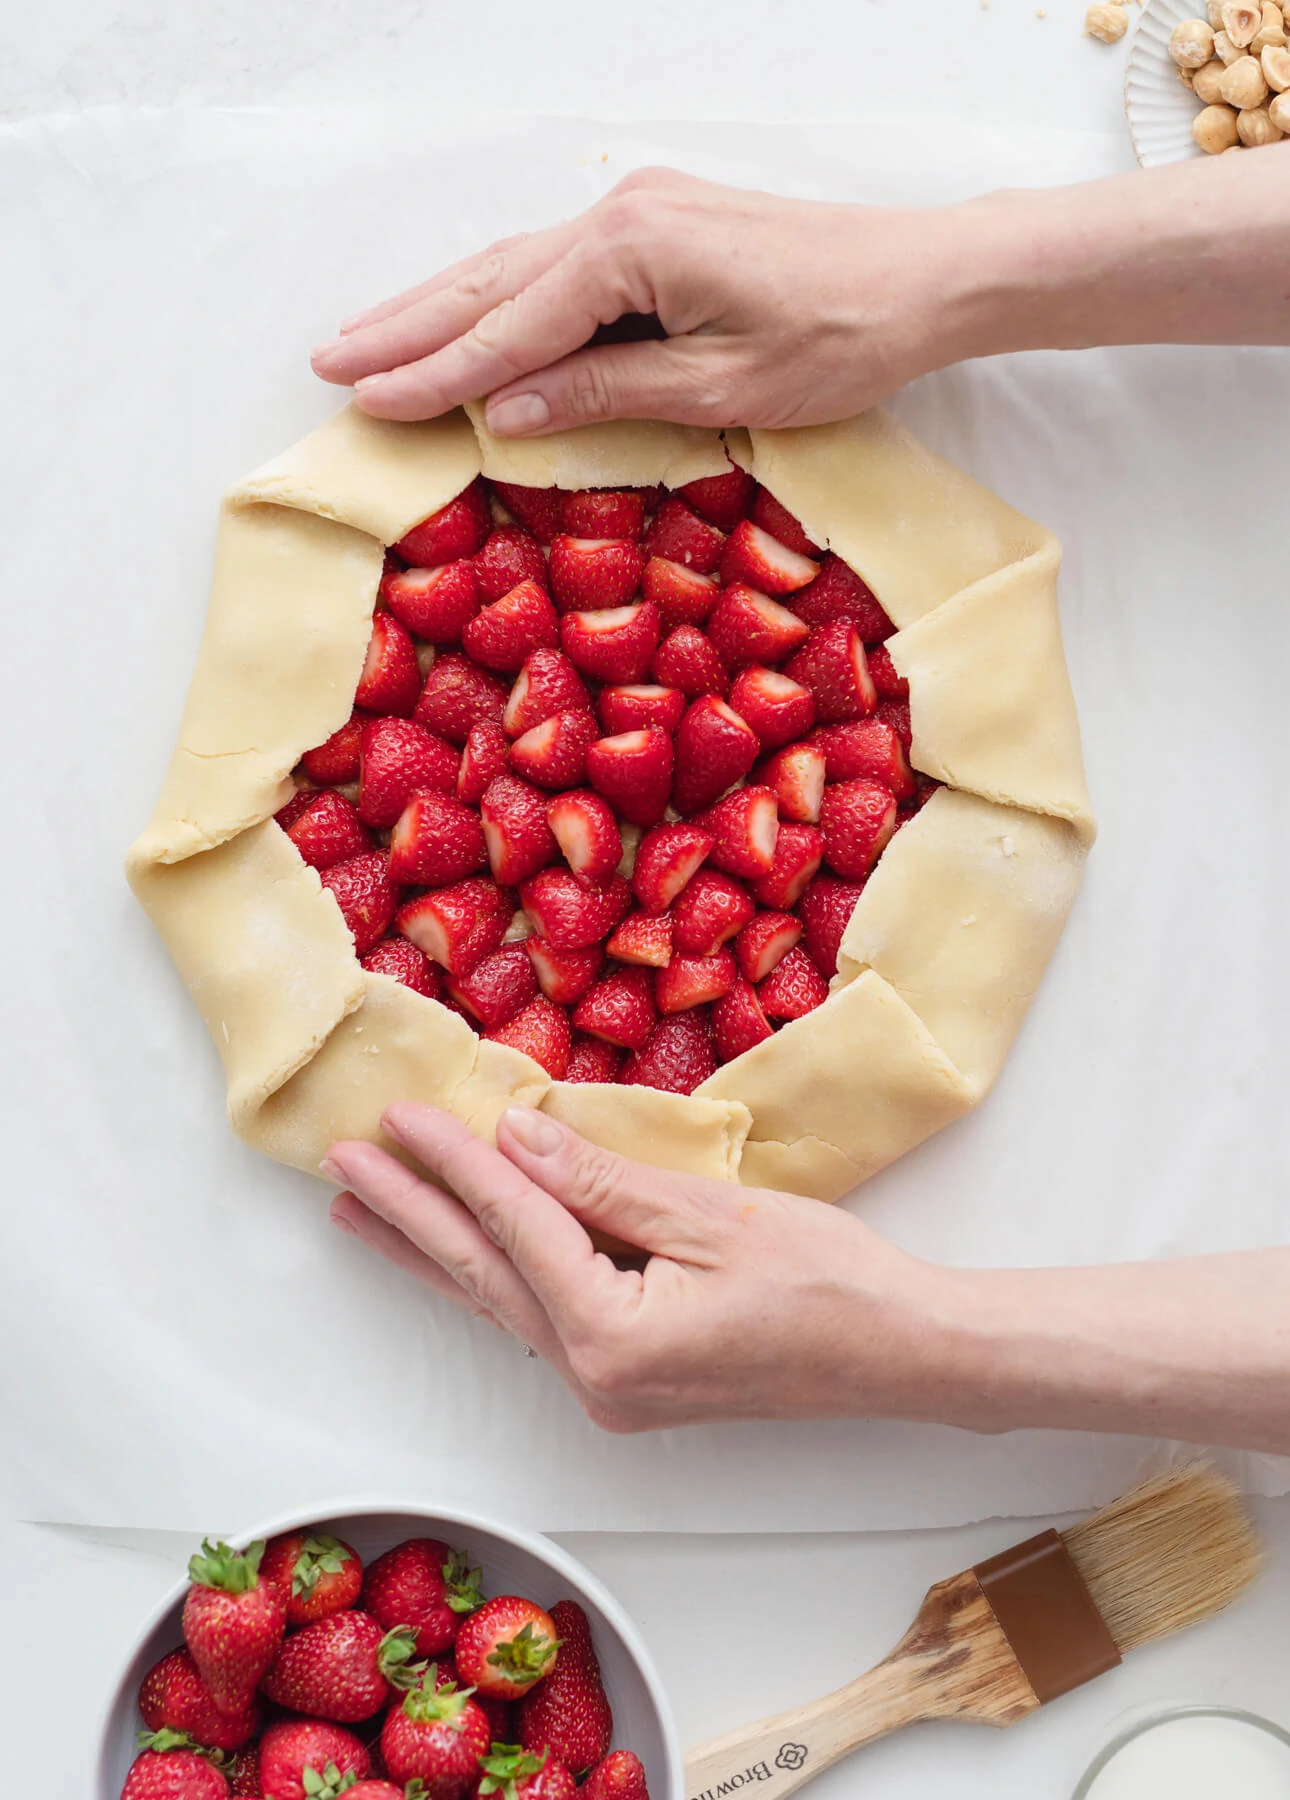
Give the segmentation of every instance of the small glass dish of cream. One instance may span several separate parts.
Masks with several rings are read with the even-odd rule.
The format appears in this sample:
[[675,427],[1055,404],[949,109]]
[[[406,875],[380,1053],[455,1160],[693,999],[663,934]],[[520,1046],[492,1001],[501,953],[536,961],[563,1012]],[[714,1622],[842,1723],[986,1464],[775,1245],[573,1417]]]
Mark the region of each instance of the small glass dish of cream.
[[1073,1800],[1213,1800],[1216,1795],[1232,1796],[1232,1800],[1290,1800],[1290,1730],[1252,1713],[1226,1707],[1195,1704],[1172,1707],[1139,1718],[1116,1735],[1100,1752],[1077,1787]]

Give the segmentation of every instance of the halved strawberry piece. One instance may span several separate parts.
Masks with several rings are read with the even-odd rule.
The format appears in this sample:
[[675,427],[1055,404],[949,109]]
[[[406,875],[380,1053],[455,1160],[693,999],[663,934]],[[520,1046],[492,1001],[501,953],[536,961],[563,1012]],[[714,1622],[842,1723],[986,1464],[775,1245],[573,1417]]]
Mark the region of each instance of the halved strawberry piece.
[[754,878],[767,872],[772,866],[779,828],[779,818],[775,797],[769,789],[757,786],[744,786],[736,789],[694,820],[715,839],[708,859],[711,866],[741,878]]
[[613,970],[594,985],[579,1003],[572,1016],[575,1028],[624,1049],[640,1050],[648,1039],[656,1017],[651,975],[645,969],[619,968]]
[[579,786],[586,778],[586,748],[600,736],[599,727],[591,714],[585,711],[572,711],[558,714],[533,727],[516,739],[511,749],[512,765],[516,773],[548,790],[557,790]]
[[517,673],[532,652],[539,648],[555,649],[559,641],[559,623],[550,598],[543,587],[533,581],[524,581],[501,598],[479,612],[462,633],[462,647],[474,661],[489,669],[505,673]]
[[845,620],[815,628],[805,644],[786,665],[784,673],[810,689],[815,698],[818,719],[825,724],[855,719],[873,713],[877,698],[862,642],[853,625]]
[[448,979],[448,990],[457,1003],[477,1018],[487,1032],[505,1024],[538,994],[538,981],[533,962],[523,943],[506,945],[484,957],[468,973]]
[[660,639],[662,624],[658,607],[648,600],[641,604],[564,614],[559,625],[559,642],[565,654],[582,674],[603,682],[632,683],[643,680]]
[[752,885],[752,892],[759,905],[783,912],[791,909],[806,885],[816,873],[823,859],[824,845],[821,832],[809,824],[782,822],[777,840],[775,856],[771,869]]
[[741,973],[747,981],[756,983],[765,978],[803,935],[802,922],[791,914],[777,911],[763,911],[757,913],[735,940],[734,949]]
[[561,851],[574,873],[585,881],[598,883],[614,873],[622,856],[622,837],[614,812],[606,800],[591,790],[584,788],[563,794],[548,804],[548,822]]
[[437,657],[427,676],[413,715],[415,722],[454,745],[463,746],[472,725],[482,721],[500,722],[508,691],[504,684],[459,652]]
[[802,823],[813,823],[818,820],[826,776],[826,760],[823,750],[814,741],[807,743],[795,743],[778,750],[753,768],[751,780],[768,788],[775,795],[781,819]]
[[591,709],[591,701],[583,682],[569,660],[557,649],[540,649],[529,655],[510,692],[502,716],[502,725],[512,738],[517,737],[549,718],[564,712]]
[[857,880],[867,875],[893,834],[896,822],[896,801],[890,790],[871,780],[857,779],[826,786],[821,809],[820,827],[824,842],[824,856],[832,869],[845,879]]
[[867,652],[868,667],[879,699],[905,701],[909,700],[909,685],[907,679],[898,674],[886,644],[877,644]]
[[543,545],[549,545],[561,528],[560,521],[563,497],[563,490],[555,486],[540,488],[494,480],[492,486],[511,515]]
[[525,581],[533,581],[545,589],[548,584],[547,563],[540,544],[530,532],[519,526],[504,526],[494,530],[474,557],[472,565],[480,599],[485,603],[500,599]]
[[561,531],[575,539],[618,539],[639,540],[644,529],[645,503],[641,493],[631,490],[584,490],[564,493],[561,510]]
[[678,689],[646,684],[606,686],[600,691],[597,704],[600,721],[606,736],[654,725],[674,735],[686,708],[686,696]]
[[477,478],[460,495],[413,527],[392,548],[406,563],[419,567],[431,567],[473,555],[483,544],[491,528],[492,521],[487,494],[481,479]]
[[383,717],[370,720],[363,733],[358,811],[366,824],[379,829],[393,826],[414,792],[428,790],[451,795],[456,793],[460,758],[456,749],[409,719]]
[[586,1038],[574,1043],[564,1077],[566,1082],[614,1084],[617,1080],[623,1054],[617,1047],[600,1039]]
[[724,665],[711,641],[694,625],[680,625],[663,640],[651,661],[650,672],[658,683],[676,688],[691,696],[710,694],[724,695],[730,683]]
[[596,886],[581,880],[569,869],[546,868],[521,885],[520,900],[535,930],[556,949],[582,949],[602,943],[631,908],[631,890],[625,879],[614,874]]
[[320,745],[304,753],[301,759],[301,766],[306,776],[319,786],[337,786],[355,781],[359,778],[362,732],[369,715],[355,709],[349,720]]
[[728,534],[746,514],[756,488],[754,478],[741,468],[733,467],[726,474],[698,479],[682,485],[678,491],[701,518]]
[[421,690],[421,675],[415,646],[405,627],[388,611],[374,615],[367,653],[355,695],[355,704],[371,712],[408,716],[416,707]]
[[802,1017],[820,1005],[828,998],[829,990],[827,981],[803,948],[797,946],[787,953],[772,972],[757,988],[757,996],[767,1017],[789,1021]]
[[672,955],[672,919],[667,913],[657,915],[638,910],[628,916],[609,939],[606,947],[610,956],[620,961],[656,968],[665,967]]
[[506,1024],[483,1034],[487,1039],[510,1046],[527,1054],[555,1080],[563,1079],[571,1049],[571,1032],[567,1012],[540,993]]
[[369,852],[332,866],[320,874],[322,885],[331,892],[354,939],[355,953],[361,957],[385,935],[394,916],[398,895],[390,874],[388,858],[381,852]]
[[893,726],[877,716],[819,728],[810,741],[824,752],[828,782],[842,782],[862,777],[879,783],[890,790],[899,801],[911,799],[918,789],[902,744]]
[[725,701],[711,694],[693,701],[677,730],[675,756],[676,768],[673,801],[678,812],[689,816],[711,805],[727,788],[747,774],[756,760],[760,747],[754,730]]
[[345,796],[331,789],[323,789],[318,792],[287,828],[287,834],[306,863],[319,870],[350,860],[372,850],[372,841],[355,807]]
[[659,1019],[643,1050],[628,1057],[619,1078],[623,1085],[648,1085],[665,1091],[689,1094],[716,1071],[717,1061],[710,1019],[705,1010],[693,1009],[674,1016]]
[[766,488],[758,488],[750,513],[752,521],[781,544],[802,556],[819,560],[824,554],[823,549],[809,538],[800,522]]
[[660,820],[670,797],[673,767],[673,741],[659,727],[648,727],[595,741],[587,749],[587,773],[590,784],[609,801],[619,815],[631,823],[645,827]]
[[479,815],[453,798],[427,791],[414,794],[393,828],[390,841],[390,871],[393,882],[408,885],[442,886],[455,883],[484,866],[487,859],[484,838]]
[[813,627],[844,620],[853,624],[866,645],[878,643],[893,633],[896,628],[864,580],[836,555],[830,553],[825,556],[818,575],[808,586],[800,590],[793,599],[793,610]]
[[721,590],[714,577],[700,574],[680,563],[658,556],[649,558],[642,573],[641,587],[644,597],[657,605],[666,625],[672,627],[685,623],[702,624],[716,603]]
[[715,1003],[713,1010],[713,1022],[717,1053],[723,1063],[731,1061],[773,1035],[773,1028],[767,1018],[755,991],[746,979],[739,978],[729,992]]
[[879,700],[875,709],[876,716],[890,725],[896,733],[908,756],[912,748],[912,729],[910,705],[908,701]]
[[381,593],[390,611],[417,637],[435,644],[456,643],[460,638],[463,630],[479,610],[480,596],[474,568],[469,560],[462,559],[432,568],[412,568],[385,576],[381,583]]
[[438,999],[442,990],[442,980],[439,970],[418,947],[402,936],[386,936],[361,958],[363,968],[369,972],[387,975],[428,998]]
[[275,821],[285,833],[295,822],[316,799],[320,790],[308,785],[297,788],[289,800],[274,815]]
[[763,749],[770,750],[803,737],[815,723],[816,709],[814,697],[808,689],[781,672],[756,665],[741,670],[730,691],[730,704],[754,730]]
[[712,849],[714,841],[711,835],[696,825],[678,823],[660,825],[646,834],[638,845],[632,875],[632,887],[643,909],[655,915],[665,913],[700,867]]
[[810,629],[794,612],[744,583],[736,582],[724,588],[707,622],[707,634],[727,667],[733,668],[749,663],[772,664],[780,662],[807,641]]
[[472,725],[467,735],[458,773],[456,797],[466,804],[477,805],[492,779],[509,771],[509,744],[501,725],[490,719]]
[[727,541],[723,533],[704,521],[678,495],[670,495],[659,507],[645,536],[644,546],[647,557],[660,557],[690,568],[700,574],[711,574],[718,568]]
[[604,963],[604,954],[599,944],[577,949],[557,949],[535,932],[524,941],[524,947],[533,964],[541,990],[550,1000],[563,1005],[574,1005],[593,985]]
[[819,571],[818,563],[786,546],[750,520],[745,519],[737,525],[728,540],[721,559],[720,572],[723,585],[739,582],[748,584],[763,594],[780,596],[797,591],[813,580]]
[[797,909],[803,923],[804,946],[821,972],[829,978],[836,974],[839,948],[847,925],[863,892],[864,883],[846,882],[826,874],[819,874],[807,884],[800,897]]
[[654,995],[659,1011],[664,1014],[673,1014],[712,1002],[730,991],[738,975],[735,957],[729,949],[721,948],[709,956],[674,955],[666,966],[657,970],[654,977]]
[[491,783],[480,804],[480,819],[489,863],[494,879],[502,885],[515,886],[557,859],[558,847],[547,820],[548,799],[544,792],[512,775],[501,775]]
[[703,869],[696,873],[675,901],[672,909],[674,954],[704,957],[712,955],[739,932],[753,917],[755,907],[747,889],[730,876],[711,870]]
[[400,908],[395,921],[400,932],[452,975],[465,974],[483,957],[501,947],[513,915],[513,898],[487,877],[476,877],[416,898]]
[[639,584],[643,561],[639,546],[628,538],[577,538],[561,534],[552,541],[549,565],[551,586],[561,611],[617,608],[634,595]]

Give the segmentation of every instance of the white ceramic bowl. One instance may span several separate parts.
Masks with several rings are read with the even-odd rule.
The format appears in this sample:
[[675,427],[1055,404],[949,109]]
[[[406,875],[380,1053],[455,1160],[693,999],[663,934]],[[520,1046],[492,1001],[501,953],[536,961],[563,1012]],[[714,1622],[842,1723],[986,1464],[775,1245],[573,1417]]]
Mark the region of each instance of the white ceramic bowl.
[[[309,1525],[349,1541],[365,1563],[401,1540],[415,1536],[437,1537],[468,1552],[472,1565],[482,1565],[486,1593],[521,1592],[547,1607],[562,1597],[576,1600],[587,1612],[615,1722],[614,1747],[634,1750],[645,1765],[652,1800],[684,1800],[682,1751],[659,1677],[636,1629],[620,1605],[588,1570],[549,1539],[508,1522],[462,1514],[437,1514],[404,1500],[365,1496],[317,1504],[268,1521],[228,1540],[238,1546]],[[136,1753],[135,1735],[142,1725],[135,1700],[142,1677],[155,1661],[182,1642],[180,1618],[188,1582],[180,1581],[136,1632],[103,1715],[92,1800],[118,1800],[127,1770]]]
[[1125,107],[1131,139],[1139,164],[1148,168],[1204,155],[1193,138],[1192,124],[1202,107],[1191,91],[1183,86],[1168,50],[1171,33],[1179,22],[1205,16],[1205,0],[1149,0],[1135,31],[1128,61],[1125,84]]

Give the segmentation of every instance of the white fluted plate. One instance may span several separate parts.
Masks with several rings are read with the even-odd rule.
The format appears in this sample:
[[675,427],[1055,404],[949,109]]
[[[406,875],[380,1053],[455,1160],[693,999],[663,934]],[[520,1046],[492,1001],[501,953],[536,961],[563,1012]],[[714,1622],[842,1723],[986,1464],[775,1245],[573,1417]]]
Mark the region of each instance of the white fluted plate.
[[1203,0],[1149,0],[1137,25],[1130,51],[1125,78],[1125,106],[1131,140],[1140,165],[1154,167],[1204,155],[1193,139],[1192,124],[1201,106],[1189,89],[1183,86],[1168,49],[1171,32],[1181,21],[1206,15]]

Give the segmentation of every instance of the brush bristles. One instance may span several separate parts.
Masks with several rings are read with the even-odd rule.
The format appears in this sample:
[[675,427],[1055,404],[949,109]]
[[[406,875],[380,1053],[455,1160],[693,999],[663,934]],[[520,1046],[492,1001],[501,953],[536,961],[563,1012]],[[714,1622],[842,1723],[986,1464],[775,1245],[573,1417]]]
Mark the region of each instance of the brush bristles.
[[1061,1534],[1121,1654],[1206,1619],[1231,1604],[1254,1579],[1262,1564],[1262,1549],[1239,1489],[1209,1464],[1181,1465],[1133,1490]]

